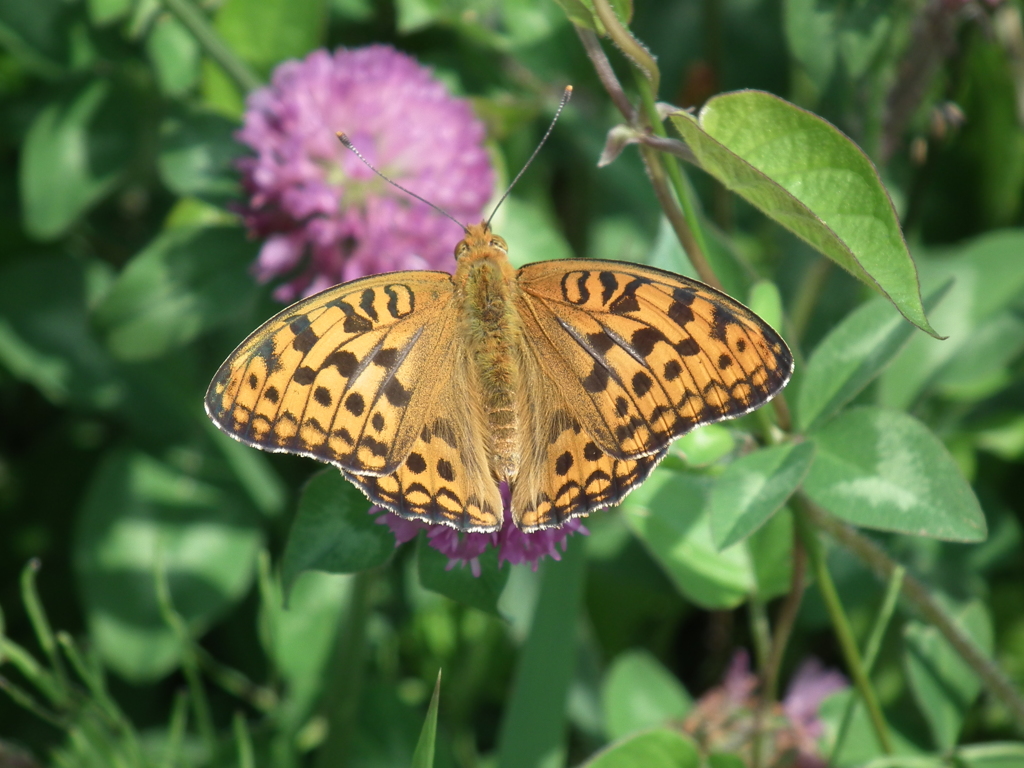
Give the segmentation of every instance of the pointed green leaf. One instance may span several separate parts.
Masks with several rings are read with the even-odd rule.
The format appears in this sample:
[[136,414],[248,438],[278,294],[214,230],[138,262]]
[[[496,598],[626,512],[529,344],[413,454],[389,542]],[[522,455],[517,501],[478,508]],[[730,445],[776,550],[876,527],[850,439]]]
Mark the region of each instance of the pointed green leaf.
[[255,246],[239,227],[183,227],[164,232],[131,259],[94,313],[95,326],[106,335],[107,344],[115,357],[129,362],[151,359],[190,342],[200,334],[226,322],[246,311],[257,297],[257,289],[247,271],[255,253]]
[[636,735],[615,743],[598,753],[581,768],[636,768],[641,765],[645,768],[698,768],[700,761],[698,750],[690,738],[676,730],[658,729]]
[[656,473],[626,499],[620,507],[630,527],[684,596],[706,609],[727,609],[740,605],[755,588],[755,579],[748,554],[741,544],[719,551],[713,542],[706,509],[711,482],[707,477],[686,472],[661,471]]
[[967,768],[1018,768],[1024,764],[1024,744],[1017,742],[991,742],[983,744],[973,744],[962,747],[955,752],[955,760]]
[[[912,621],[904,629],[904,655],[908,680],[915,698],[931,729],[935,745],[944,752],[950,750],[956,745],[965,714],[981,690],[981,683],[976,674],[934,626]],[[956,606],[949,612],[961,629],[970,636],[984,653],[992,654],[993,632],[991,621],[983,603],[973,601],[964,605]]]
[[723,473],[716,478],[711,491],[708,510],[713,538],[717,548],[723,549],[745,538],[764,524],[789,498],[799,486],[811,466],[814,453],[813,443],[805,442],[765,448],[746,455],[728,465]]
[[646,650],[626,651],[615,658],[602,683],[601,697],[605,723],[605,731],[609,739],[616,740],[636,731],[666,724],[670,721],[682,720],[693,705],[691,697],[676,677]]
[[434,762],[439,699],[441,679],[441,671],[439,670],[437,679],[424,722],[411,764],[411,768],[433,768]]
[[[879,400],[884,405],[902,410],[908,408],[926,387],[941,379],[948,367],[964,381],[959,359],[973,355],[978,337],[988,336],[986,329],[991,323],[1002,324],[1002,316],[1011,315],[1011,320],[1020,320],[1014,308],[1024,290],[1024,259],[1019,258],[1024,249],[1024,231],[1017,228],[984,234],[966,243],[919,259],[926,291],[930,292],[950,279],[954,281],[948,295],[934,310],[935,323],[949,338],[941,341],[922,337],[913,338],[888,368],[879,381]],[[964,363],[970,369],[978,370],[976,361]]]
[[315,474],[302,491],[296,516],[288,536],[282,563],[282,580],[286,594],[302,571],[311,569],[335,573],[354,573],[381,565],[391,556],[395,547],[394,536],[386,525],[380,524],[376,516],[369,514],[370,503],[361,492],[341,476],[338,470],[331,468]]
[[936,337],[924,313],[916,269],[905,244],[896,213],[872,163],[853,142],[825,120],[771,94],[757,91],[741,91],[713,97],[701,110],[699,119],[684,113],[673,114],[672,121],[697,157],[702,168],[756,207],[866,283],[880,289],[909,321]]
[[[804,369],[797,404],[797,423],[801,431],[809,430],[828,420],[867,386],[900,351],[913,334],[914,326],[908,324],[884,298],[878,298],[865,304],[849,315],[818,344]],[[947,281],[929,294],[924,306],[929,311],[939,303],[951,287],[953,281]]]
[[419,577],[422,586],[457,601],[498,616],[497,604],[511,571],[511,565],[499,568],[497,548],[491,547],[478,557],[476,565],[467,565],[460,563],[451,567],[448,558],[441,552],[429,546],[425,536],[421,534],[417,541],[417,556]]
[[74,563],[90,629],[90,637],[105,664],[130,681],[152,681],[165,675],[176,667],[182,650],[179,638],[161,617],[154,581],[154,568],[159,561],[166,576],[174,609],[187,621],[191,629],[201,630],[249,591],[262,537],[255,512],[245,505],[243,497],[189,475],[138,451],[113,450],[101,461],[86,493],[78,518],[74,544]]
[[924,424],[905,413],[863,406],[841,414],[810,436],[817,449],[816,458],[804,482],[804,489],[813,500],[836,515],[856,525],[952,541],[972,542],[984,540],[987,532],[985,516],[973,491],[944,445]]
[[83,214],[112,190],[126,171],[132,152],[132,119],[124,104],[130,100],[125,93],[106,80],[96,79],[89,82],[78,91],[54,98],[38,115],[29,128],[20,159],[21,202],[25,228],[32,237],[48,240],[61,236]]

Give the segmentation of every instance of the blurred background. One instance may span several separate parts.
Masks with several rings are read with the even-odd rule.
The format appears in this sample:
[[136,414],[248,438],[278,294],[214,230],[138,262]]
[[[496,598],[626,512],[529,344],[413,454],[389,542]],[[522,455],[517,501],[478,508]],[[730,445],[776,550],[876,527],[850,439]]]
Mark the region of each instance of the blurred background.
[[[1,633],[47,668],[75,666],[39,640],[40,606],[97,684],[63,695],[7,646],[0,674],[0,766],[211,765],[409,766],[438,670],[444,669],[436,761],[446,767],[578,764],[621,735],[665,719],[682,722],[724,679],[742,649],[755,656],[758,627],[789,588],[788,519],[765,529],[758,578],[735,575],[747,566],[695,543],[690,563],[700,585],[666,569],[615,511],[593,517],[558,564],[506,566],[491,597],[454,599],[424,585],[415,544],[403,546],[372,576],[310,571],[282,586],[280,566],[302,486],[321,468],[305,458],[257,453],[219,435],[203,414],[202,397],[219,364],[246,335],[284,306],[252,272],[262,242],[248,235],[238,213],[246,199],[236,162],[250,151],[235,139],[245,108],[244,83],[267,83],[278,64],[324,49],[386,43],[417,58],[482,120],[498,191],[521,168],[546,128],[566,83],[575,94],[546,145],[494,222],[518,263],[576,256],[646,262],[692,274],[663,216],[635,147],[598,169],[608,131],[623,120],[599,82],[564,8],[552,0],[0,0],[0,626]],[[636,0],[629,29],[658,57],[661,101],[696,109],[719,91],[762,88],[823,116],[858,143],[877,166],[902,222],[927,294],[952,274],[958,283],[930,317],[946,347],[917,333],[859,401],[909,411],[937,434],[982,503],[991,535],[973,547],[887,533],[875,536],[890,552],[978,619],[994,656],[1018,687],[1024,682],[1024,407],[1024,31],[1021,2],[826,0]],[[869,289],[699,172],[689,169],[717,247],[715,265],[730,292],[745,302],[758,279],[777,285],[798,367],[833,327],[874,295]],[[873,680],[905,753],[935,756],[948,749],[906,671],[909,614],[897,613],[880,646]],[[805,597],[783,662],[781,691],[810,656],[828,670],[843,663],[818,592]],[[828,563],[858,637],[866,637],[886,587],[846,550],[832,548]],[[946,726],[955,744],[1014,739],[1008,710],[969,682]],[[698,486],[753,439],[746,419],[688,437],[685,461]],[[552,717],[555,751],[542,763],[511,748],[514,710]],[[569,615],[568,632],[527,643],[545,612]],[[331,713],[341,706],[349,729],[341,752],[329,750]],[[605,48],[629,93],[634,82],[625,59],[608,43]],[[853,750],[839,764],[860,765],[874,753]],[[544,589],[546,577],[567,584],[562,597]]]

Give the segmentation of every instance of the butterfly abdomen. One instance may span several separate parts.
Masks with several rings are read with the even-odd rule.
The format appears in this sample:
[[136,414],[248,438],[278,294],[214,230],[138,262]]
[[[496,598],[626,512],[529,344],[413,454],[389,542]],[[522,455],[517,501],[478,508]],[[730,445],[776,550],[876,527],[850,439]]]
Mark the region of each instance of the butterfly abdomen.
[[463,320],[467,345],[480,386],[481,404],[489,436],[491,469],[498,480],[509,480],[514,476],[518,465],[519,426],[515,395],[518,388],[516,360],[521,346],[522,330],[513,302],[512,292],[517,288],[512,280],[513,272],[502,252],[489,247],[477,258],[470,258],[460,263],[454,282],[461,288],[464,309]]

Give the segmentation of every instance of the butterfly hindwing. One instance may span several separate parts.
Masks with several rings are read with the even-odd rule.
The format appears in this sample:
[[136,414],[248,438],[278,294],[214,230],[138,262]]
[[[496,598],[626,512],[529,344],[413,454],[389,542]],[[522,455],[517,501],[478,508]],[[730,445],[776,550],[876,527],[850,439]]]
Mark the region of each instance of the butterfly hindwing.
[[620,459],[660,453],[671,441],[695,427],[746,413],[770,400],[787,382],[792,370],[792,357],[782,338],[763,321],[733,299],[701,283],[660,270],[625,263],[591,260],[541,262],[524,266],[518,274],[521,310],[527,335],[545,348],[536,356],[546,375],[560,381],[574,415],[602,451]]
[[502,502],[497,482],[490,472],[485,432],[480,409],[473,406],[472,399],[478,389],[465,347],[457,346],[450,375],[443,383],[434,408],[404,461],[394,472],[381,476],[362,476],[345,472],[345,476],[355,484],[374,502],[407,519],[415,519],[433,524],[442,523],[464,531],[487,532],[499,530],[503,519]]
[[216,375],[206,395],[206,411],[218,426],[236,439],[265,450],[295,453],[335,464],[345,470],[367,474],[389,473],[399,466],[420,434],[447,373],[445,352],[455,346],[457,321],[451,307],[453,288],[450,275],[438,272],[402,272],[369,277],[343,284],[292,305],[259,328],[230,356]]

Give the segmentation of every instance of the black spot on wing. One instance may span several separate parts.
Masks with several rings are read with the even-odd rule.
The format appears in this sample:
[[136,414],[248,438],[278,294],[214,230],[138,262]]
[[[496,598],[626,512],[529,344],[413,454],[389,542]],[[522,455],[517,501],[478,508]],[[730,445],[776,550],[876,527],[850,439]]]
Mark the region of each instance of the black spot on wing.
[[322,406],[329,407],[332,405],[333,400],[329,390],[323,386],[318,386],[314,392],[313,397],[316,402]]
[[365,409],[365,401],[362,395],[357,392],[351,392],[344,402],[344,406],[348,412],[355,416],[361,416]]
[[416,452],[412,452],[406,460],[406,466],[415,474],[419,474],[425,471],[427,466],[425,461],[422,455]]
[[398,379],[393,377],[388,382],[384,388],[384,394],[390,404],[396,407],[407,407],[411,398],[411,391],[404,386]]
[[328,355],[321,367],[321,371],[333,365],[340,375],[345,378],[350,378],[357,369],[359,364],[359,360],[352,352],[345,350],[336,350]]
[[440,477],[446,481],[450,482],[454,480],[455,473],[452,465],[447,459],[439,459],[436,466],[437,472]]
[[269,386],[264,392],[262,396],[272,403],[278,403],[279,399],[279,392],[277,388],[273,386]]
[[648,326],[644,326],[634,331],[630,339],[632,347],[641,356],[645,358],[649,356],[658,342],[663,341],[668,342],[667,338],[659,329]]
[[691,336],[674,345],[675,350],[682,356],[685,357],[694,356],[700,354],[701,350],[700,345]]
[[602,304],[607,304],[611,299],[618,287],[618,281],[614,273],[607,271],[601,271],[598,276],[600,282],[602,287]]
[[568,451],[566,451],[557,458],[555,464],[555,469],[557,476],[564,477],[572,467],[574,463],[573,455]]
[[297,383],[303,386],[307,386],[313,383],[316,377],[316,371],[307,366],[301,366],[294,371],[293,380]]
[[379,320],[374,304],[374,293],[373,289],[367,288],[362,291],[360,298],[360,307],[368,318],[374,322]]

